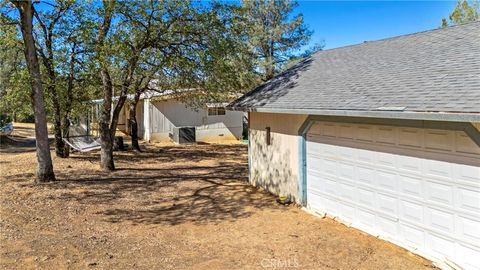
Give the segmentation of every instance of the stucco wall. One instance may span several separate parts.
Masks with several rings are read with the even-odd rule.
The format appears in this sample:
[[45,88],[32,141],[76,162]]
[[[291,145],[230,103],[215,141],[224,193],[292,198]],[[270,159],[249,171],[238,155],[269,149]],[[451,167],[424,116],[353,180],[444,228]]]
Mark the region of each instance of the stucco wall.
[[[279,195],[291,195],[296,201],[298,196],[299,138],[297,132],[307,117],[306,115],[276,114],[251,112],[249,121],[250,127],[249,131],[250,181],[252,185],[262,187],[274,194]],[[270,127],[271,133],[271,144],[267,146],[266,139],[266,127]]]

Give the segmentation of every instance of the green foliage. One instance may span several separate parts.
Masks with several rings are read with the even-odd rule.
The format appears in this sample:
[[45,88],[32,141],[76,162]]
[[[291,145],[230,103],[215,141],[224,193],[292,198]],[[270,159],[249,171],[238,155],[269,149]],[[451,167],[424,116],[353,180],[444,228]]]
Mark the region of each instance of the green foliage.
[[[31,104],[29,79],[24,57],[21,48],[23,45],[21,38],[17,34],[17,29],[15,24],[2,12],[0,21],[3,25],[0,28],[0,114],[5,115],[11,115],[15,112],[18,118],[25,120],[31,120],[33,113]],[[5,6],[1,11],[5,10]]]
[[[50,3],[34,2],[37,12],[34,22],[35,38],[41,62],[42,79],[46,88],[46,107],[51,119],[56,93],[62,113],[74,116],[85,112],[89,100],[103,97],[99,68],[104,65],[109,69],[116,97],[123,92],[130,94],[149,89],[154,84],[156,91],[173,90],[179,92],[178,97],[193,106],[202,106],[205,102],[226,101],[237,97],[291,64],[321,48],[313,48],[304,54],[298,54],[300,48],[307,43],[312,32],[307,29],[301,14],[293,14],[297,2],[252,0],[245,1],[240,4],[225,2],[206,2],[175,0],[124,0],[100,2],[90,1],[58,0]],[[7,113],[16,112],[17,116],[27,117],[32,114],[28,76],[24,62],[19,29],[14,25],[0,28],[0,111]],[[102,46],[97,43],[98,31],[102,24],[102,13],[107,8],[113,8],[112,25]],[[3,22],[18,15],[7,11],[8,3],[0,7]],[[49,41],[53,42],[51,52],[47,47]],[[184,89],[196,89],[187,95]],[[49,91],[48,85],[54,86],[55,92]]]
[[263,76],[264,80],[270,79],[284,67],[283,64],[296,56],[296,54],[301,47],[307,44],[312,34],[305,24],[302,14],[293,14],[294,8],[299,4],[295,1],[285,0],[272,1],[266,0],[244,0],[242,4],[245,26],[248,30],[249,41],[248,41],[258,65],[258,69]]
[[325,46],[323,42],[319,43],[316,43],[312,46],[308,48],[301,54],[300,55],[291,57],[284,65],[284,69],[287,69],[291,67],[305,59],[309,57],[310,57],[317,52],[322,51],[324,47]]
[[480,6],[480,1],[476,0],[470,2],[466,0],[458,0],[456,6],[452,12],[449,16],[449,20],[443,17],[441,23],[442,27],[446,27],[450,25],[456,25],[475,21],[479,20]]
[[10,115],[0,114],[0,128],[4,127],[7,124],[13,121],[12,120],[12,119]]
[[[42,81],[47,90],[49,85],[53,85],[58,97],[61,111],[65,113],[72,111],[81,111],[84,102],[94,97],[98,89],[93,90],[92,86],[97,82],[96,78],[91,81],[87,72],[89,65],[89,55],[83,42],[88,27],[85,23],[84,13],[87,3],[66,0],[53,2],[49,5],[41,2],[35,2],[33,7],[37,7],[36,15],[34,19],[34,35],[41,66]],[[22,49],[23,43],[21,39],[19,26],[13,24],[18,16],[8,4],[4,3],[0,9],[0,15],[3,23],[0,32],[0,111],[4,113],[15,114],[18,121],[33,122],[33,112],[30,94],[30,86],[28,74]],[[47,115],[52,121],[53,101],[52,103],[53,93],[45,90],[45,104],[47,111]],[[48,73],[50,67],[53,71],[56,78],[53,82]],[[68,79],[71,73],[73,77],[73,83],[69,88]],[[52,51],[48,51],[47,42],[52,42]],[[45,57],[51,59],[49,63],[45,61]],[[46,37],[50,36],[51,41]],[[38,8],[41,4],[42,8]]]

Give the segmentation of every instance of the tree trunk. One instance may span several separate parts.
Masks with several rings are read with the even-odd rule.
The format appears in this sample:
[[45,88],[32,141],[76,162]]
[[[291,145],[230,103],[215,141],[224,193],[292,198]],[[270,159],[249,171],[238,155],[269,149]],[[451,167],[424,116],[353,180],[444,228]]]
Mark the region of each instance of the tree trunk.
[[111,171],[115,170],[114,162],[113,157],[113,144],[114,132],[113,135],[110,128],[111,108],[112,104],[112,100],[113,88],[110,76],[108,72],[105,68],[102,68],[101,73],[102,80],[103,86],[104,100],[99,123],[99,129],[101,144],[101,160],[100,164],[101,168],[107,171]]
[[[66,112],[64,116],[64,118],[63,122],[64,122],[63,126],[62,135],[66,135],[69,134],[70,123],[69,114]],[[64,158],[68,158],[70,153],[70,147],[68,144],[64,143],[63,156]]]
[[62,138],[62,131],[61,114],[61,110],[60,105],[58,99],[58,95],[56,92],[55,86],[52,85],[48,87],[52,95],[52,100],[54,112],[54,128],[55,144],[55,148],[56,156],[58,157],[65,158],[67,157],[64,151],[65,149],[65,144]]
[[97,57],[100,63],[100,72],[103,88],[103,105],[99,121],[99,130],[101,143],[101,154],[100,167],[107,171],[111,171],[115,170],[113,155],[113,145],[114,131],[113,135],[110,128],[111,110],[112,105],[113,85],[109,72],[104,50],[105,43],[105,39],[110,29],[115,1],[102,0],[105,8],[102,25],[99,31],[97,39]]
[[35,129],[36,143],[37,163],[36,182],[45,182],[54,181],[55,179],[48,140],[48,135],[44,99],[44,94],[39,65],[32,33],[32,28],[33,8],[31,0],[28,1],[13,1],[13,2],[19,11],[21,23],[20,22],[24,44],[24,50],[26,61],[30,76],[30,81],[32,92],[33,107],[35,115]]
[[141,92],[137,92],[135,95],[134,100],[130,105],[130,109],[129,113],[130,119],[129,118],[130,128],[130,133],[132,145],[132,148],[140,152],[142,152],[141,151],[138,140],[138,125],[136,117],[136,110],[137,106],[140,96]]
[[273,78],[275,75],[274,67],[270,65],[269,64],[266,68],[265,81],[267,81]]
[[56,75],[54,63],[53,40],[53,33],[52,35],[53,23],[48,27],[44,24],[41,18],[38,14],[34,12],[34,16],[35,15],[40,25],[40,27],[43,31],[45,41],[45,45],[46,53],[43,48],[37,48],[43,61],[47,76],[48,76],[47,87],[47,91],[51,94],[54,116],[54,125],[55,147],[56,157],[65,157],[64,152],[65,144],[62,138],[61,108],[59,100],[59,95],[56,88]]
[[[75,78],[74,75],[75,71],[76,51],[77,44],[75,41],[72,43],[71,54],[69,60],[69,71],[67,83],[67,92],[65,105],[65,109],[63,117],[63,135],[69,134],[70,122],[70,114],[72,109],[73,97],[74,82]],[[68,158],[70,153],[70,146],[64,142],[63,157]]]
[[102,124],[100,124],[99,131],[100,131],[101,147],[101,161],[100,165],[102,169],[107,171],[111,171],[115,170],[114,162],[113,157],[113,140],[109,127]]

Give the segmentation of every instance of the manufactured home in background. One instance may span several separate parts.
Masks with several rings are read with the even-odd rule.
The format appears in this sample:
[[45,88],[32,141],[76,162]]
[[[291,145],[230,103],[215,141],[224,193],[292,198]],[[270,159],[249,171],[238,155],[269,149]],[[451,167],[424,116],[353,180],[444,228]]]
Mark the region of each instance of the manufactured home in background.
[[[239,140],[242,139],[243,130],[246,125],[246,114],[242,112],[226,111],[225,107],[229,103],[208,103],[204,106],[200,108],[192,107],[181,101],[176,93],[171,91],[157,92],[152,91],[142,94],[136,108],[136,115],[138,126],[138,137],[149,142],[167,142],[172,141],[178,143],[203,142],[215,142]],[[130,95],[119,116],[118,130],[128,135],[130,131],[128,122],[130,118],[129,111],[130,102],[134,97]],[[98,113],[103,99],[91,101],[94,105],[92,122],[96,122],[95,117]]]

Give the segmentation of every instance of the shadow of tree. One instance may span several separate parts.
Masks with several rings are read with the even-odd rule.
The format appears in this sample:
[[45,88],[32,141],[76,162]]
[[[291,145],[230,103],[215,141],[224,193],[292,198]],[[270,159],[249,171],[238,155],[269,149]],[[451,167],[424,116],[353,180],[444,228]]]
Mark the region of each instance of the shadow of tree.
[[[34,138],[29,138],[14,136],[0,136],[0,153],[23,153],[32,152],[36,151],[35,146],[36,146],[36,142]],[[52,140],[49,141],[52,142]]]
[[[133,155],[129,152],[121,152],[116,156],[121,166],[117,171],[110,173],[97,170],[73,170],[57,172],[58,182],[41,185],[26,183],[21,185],[45,189],[48,200],[57,200],[72,201],[98,209],[95,213],[104,221],[113,223],[128,222],[135,224],[160,224],[175,225],[187,222],[199,224],[230,221],[251,216],[256,209],[276,206],[273,198],[265,192],[259,191],[248,184],[246,160],[246,147],[242,145],[207,145],[205,146],[172,146],[153,149],[148,152]],[[73,162],[78,160],[98,162],[98,154],[91,153],[74,157]],[[213,165],[203,165],[198,162],[213,159]],[[12,176],[12,180],[24,178],[24,175]]]
[[[194,162],[210,159],[223,159],[227,160],[231,158],[238,158],[239,153],[240,154],[246,155],[246,149],[244,145],[219,145],[200,144],[196,145],[177,145],[157,147],[151,146],[147,146],[143,152],[133,155],[128,151],[115,152],[114,157],[116,160],[120,160],[128,158],[129,161],[136,162],[181,162],[185,161]],[[77,155],[70,157],[73,159],[93,162],[97,163],[99,159],[98,152],[89,152]],[[196,150],[192,152],[192,146]],[[215,152],[211,150],[215,148]]]

